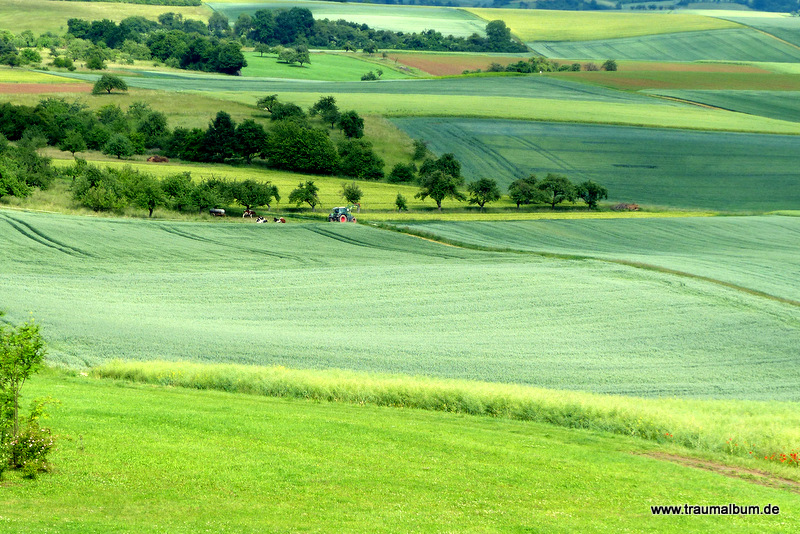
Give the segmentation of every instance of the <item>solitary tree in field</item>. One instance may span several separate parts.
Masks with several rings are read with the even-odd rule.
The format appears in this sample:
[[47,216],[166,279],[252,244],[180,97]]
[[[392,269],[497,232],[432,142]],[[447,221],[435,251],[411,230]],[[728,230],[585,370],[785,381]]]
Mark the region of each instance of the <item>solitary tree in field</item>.
[[577,196],[584,200],[590,209],[596,209],[599,199],[608,199],[608,190],[603,186],[590,180],[577,185]]
[[402,194],[398,192],[395,202],[395,206],[396,206],[398,211],[408,210],[406,199]]
[[423,200],[430,196],[436,203],[440,212],[442,208],[441,202],[446,198],[452,198],[459,201],[464,201],[467,197],[458,189],[463,183],[463,178],[454,176],[446,173],[438,169],[426,174],[420,174],[419,180],[421,189],[414,197]]
[[342,185],[341,196],[350,204],[358,205],[360,210],[360,205],[359,203],[363,195],[363,193],[359,186],[354,182]]
[[92,91],[93,94],[100,94],[104,91],[110,94],[115,89],[122,91],[127,91],[128,87],[125,81],[121,78],[117,76],[108,74],[104,74],[95,84]]
[[577,196],[577,192],[575,186],[570,182],[566,176],[550,173],[538,185],[538,189],[543,192],[547,198],[547,202],[551,204],[551,209],[554,209],[555,205],[565,201],[574,201]]
[[318,189],[314,182],[309,180],[310,181],[302,182],[290,193],[289,202],[299,206],[303,203],[308,203],[311,207],[312,212],[315,211],[315,207],[319,204]]
[[497,182],[495,180],[488,178],[483,178],[473,182],[469,183],[467,187],[470,196],[468,202],[471,204],[478,204],[481,212],[482,212],[486,203],[499,200],[501,196]]

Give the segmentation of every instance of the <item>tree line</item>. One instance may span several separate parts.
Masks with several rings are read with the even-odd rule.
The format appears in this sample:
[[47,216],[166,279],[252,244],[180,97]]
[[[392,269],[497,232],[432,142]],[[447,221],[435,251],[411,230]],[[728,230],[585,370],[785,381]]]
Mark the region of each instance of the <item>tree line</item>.
[[[373,29],[366,25],[341,20],[315,19],[309,9],[294,7],[290,9],[258,10],[252,16],[243,12],[232,25],[226,16],[218,12],[212,13],[207,24],[172,12],[161,14],[156,22],[140,16],[129,17],[118,23],[108,19],[94,20],[71,18],[67,22],[66,56],[53,65],[68,67],[65,60],[85,60],[88,68],[103,69],[105,61],[117,56],[127,62],[155,59],[175,68],[236,74],[248,64],[241,52],[242,46],[263,46],[293,48],[296,54],[303,49],[307,55],[297,57],[308,62],[308,47],[365,51],[371,54],[380,48],[391,49],[490,52],[526,52],[528,47],[511,39],[511,33],[502,20],[488,22],[485,37],[475,34],[468,37],[446,36],[434,30],[409,33]],[[51,51],[54,57],[60,57],[59,49],[51,42]]]

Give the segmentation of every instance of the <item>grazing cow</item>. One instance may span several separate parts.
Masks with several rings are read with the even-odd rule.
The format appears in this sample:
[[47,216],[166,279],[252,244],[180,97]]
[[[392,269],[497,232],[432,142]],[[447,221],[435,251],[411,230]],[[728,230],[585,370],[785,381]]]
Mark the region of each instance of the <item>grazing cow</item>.
[[243,212],[243,218],[246,217],[252,217],[256,216],[256,212],[252,210],[248,209]]

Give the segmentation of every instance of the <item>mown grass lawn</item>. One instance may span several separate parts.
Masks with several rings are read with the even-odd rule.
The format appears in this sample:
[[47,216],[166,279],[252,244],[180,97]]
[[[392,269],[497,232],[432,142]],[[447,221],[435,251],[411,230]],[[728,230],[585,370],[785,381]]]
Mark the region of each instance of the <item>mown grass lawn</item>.
[[[731,531],[783,532],[800,528],[796,511],[800,503],[798,495],[647,456],[663,448],[635,439],[588,431],[563,430],[549,425],[409,410],[273,399],[244,395],[137,385],[52,374],[35,378],[26,387],[27,396],[55,396],[61,403],[49,423],[60,437],[58,451],[52,456],[55,470],[30,482],[7,476],[0,495],[4,531],[83,533],[236,531],[439,532],[446,528],[461,532],[506,532],[522,529],[594,532],[655,529],[661,532],[720,529]],[[651,504],[700,504],[779,505],[780,516],[653,517]]]

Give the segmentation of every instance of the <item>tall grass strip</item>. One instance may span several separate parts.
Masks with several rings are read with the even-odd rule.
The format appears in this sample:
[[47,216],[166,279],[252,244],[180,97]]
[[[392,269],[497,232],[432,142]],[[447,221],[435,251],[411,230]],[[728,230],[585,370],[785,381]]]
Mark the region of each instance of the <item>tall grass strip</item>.
[[673,443],[696,450],[759,458],[795,452],[800,448],[800,413],[797,402],[767,403],[739,401],[715,401],[676,399],[651,399],[551,390],[515,385],[394,375],[358,373],[338,370],[315,371],[288,369],[280,366],[266,367],[175,362],[131,362],[115,360],[91,369],[92,376],[161,385],[323,401],[419,409],[542,422],[564,427],[598,430],[664,443]]

